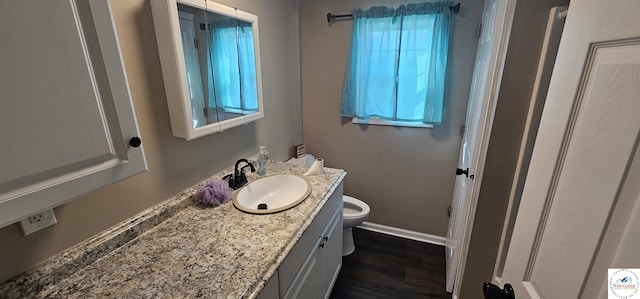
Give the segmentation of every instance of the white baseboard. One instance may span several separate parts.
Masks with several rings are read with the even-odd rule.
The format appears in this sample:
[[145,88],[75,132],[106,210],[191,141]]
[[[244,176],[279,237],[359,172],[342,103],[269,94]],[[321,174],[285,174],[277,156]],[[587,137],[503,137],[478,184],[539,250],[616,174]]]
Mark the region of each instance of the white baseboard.
[[413,231],[379,224],[364,221],[361,225],[357,226],[359,228],[394,236],[413,240],[432,244],[445,246],[446,238],[444,237],[428,234]]

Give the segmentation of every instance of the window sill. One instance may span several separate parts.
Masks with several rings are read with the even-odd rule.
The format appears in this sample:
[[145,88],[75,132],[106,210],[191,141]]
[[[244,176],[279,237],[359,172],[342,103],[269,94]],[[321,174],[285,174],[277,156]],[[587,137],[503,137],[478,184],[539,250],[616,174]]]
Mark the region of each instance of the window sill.
[[433,128],[434,125],[415,122],[397,121],[393,121],[376,118],[364,119],[353,117],[351,123],[356,124],[380,125],[389,126],[406,127],[429,128]]
[[246,115],[251,114],[258,112],[258,110],[257,109],[251,110],[246,110],[230,108],[222,108],[224,112],[231,113],[242,114]]

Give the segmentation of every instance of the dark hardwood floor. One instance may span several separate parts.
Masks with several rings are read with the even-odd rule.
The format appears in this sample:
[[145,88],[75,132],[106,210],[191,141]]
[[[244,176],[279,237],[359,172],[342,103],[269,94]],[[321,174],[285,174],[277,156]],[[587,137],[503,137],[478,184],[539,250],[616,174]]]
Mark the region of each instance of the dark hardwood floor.
[[451,294],[445,292],[445,247],[400,238],[356,228],[353,230],[356,249],[351,255],[344,257],[341,271],[332,291],[330,299],[389,298],[451,298]]

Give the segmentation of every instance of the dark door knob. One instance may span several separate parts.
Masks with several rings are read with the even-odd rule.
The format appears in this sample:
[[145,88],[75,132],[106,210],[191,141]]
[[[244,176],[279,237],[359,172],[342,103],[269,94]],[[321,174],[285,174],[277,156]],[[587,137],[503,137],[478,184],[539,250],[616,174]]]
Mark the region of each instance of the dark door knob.
[[469,175],[469,168],[467,168],[464,170],[460,168],[457,168],[456,171],[456,175],[460,175],[464,174],[467,178]]
[[136,148],[140,146],[141,144],[141,139],[138,137],[132,137],[129,142],[129,145],[132,147]]

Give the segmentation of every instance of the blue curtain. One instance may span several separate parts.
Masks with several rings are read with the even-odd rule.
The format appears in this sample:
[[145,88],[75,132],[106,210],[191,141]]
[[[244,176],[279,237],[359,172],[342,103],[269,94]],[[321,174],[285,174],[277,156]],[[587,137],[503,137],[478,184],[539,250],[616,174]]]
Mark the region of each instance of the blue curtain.
[[342,96],[340,116],[367,119],[375,117],[387,120],[417,122],[429,124],[440,124],[442,119],[445,74],[448,54],[450,9],[452,2],[439,2],[402,5],[396,9],[385,7],[372,7],[366,10],[356,9],[351,12],[354,16],[351,46],[348,64],[346,68]]
[[258,106],[256,78],[256,71],[254,55],[253,33],[251,23],[233,20],[211,22],[211,59],[209,75],[209,82],[213,82],[214,88],[210,88],[209,96],[210,106],[226,109],[238,113],[251,113],[258,110]]

